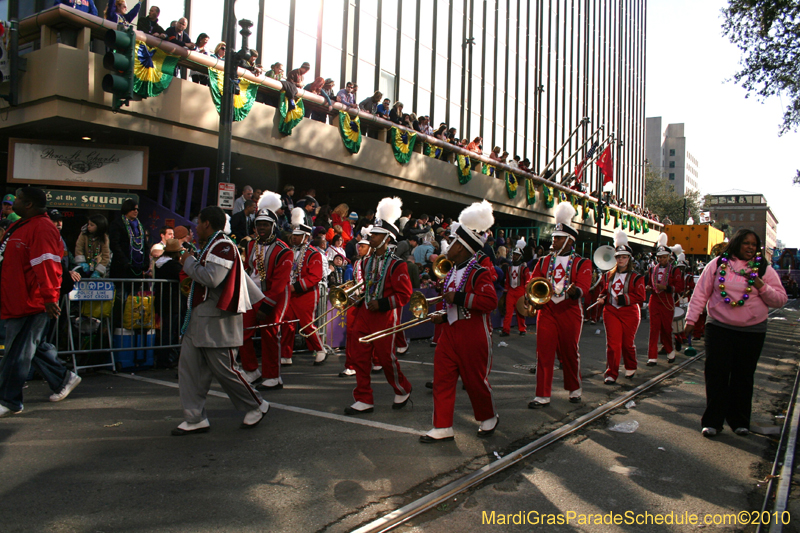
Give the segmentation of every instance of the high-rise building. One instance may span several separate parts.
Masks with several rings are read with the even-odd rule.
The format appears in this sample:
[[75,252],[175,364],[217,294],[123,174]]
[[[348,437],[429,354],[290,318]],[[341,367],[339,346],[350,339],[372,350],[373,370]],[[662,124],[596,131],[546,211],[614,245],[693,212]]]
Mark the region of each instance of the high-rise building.
[[691,191],[700,191],[699,170],[699,163],[696,157],[688,150],[684,123],[668,124],[664,129],[661,117],[647,117],[646,122],[646,128],[645,155],[648,165],[663,178],[669,180],[678,194],[682,196]]
[[767,251],[768,255],[771,259],[771,252],[777,245],[777,227],[778,221],[772,212],[763,194],[734,189],[711,195],[709,208],[712,220],[727,225],[734,232],[743,228],[749,229],[758,234]]

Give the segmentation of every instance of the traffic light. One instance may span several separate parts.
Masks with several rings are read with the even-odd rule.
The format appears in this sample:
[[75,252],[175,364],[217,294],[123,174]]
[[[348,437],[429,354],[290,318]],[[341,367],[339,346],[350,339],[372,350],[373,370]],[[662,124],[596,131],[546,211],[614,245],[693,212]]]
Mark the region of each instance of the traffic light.
[[106,69],[113,71],[113,73],[105,75],[102,81],[102,90],[113,94],[112,108],[117,111],[123,104],[127,105],[133,97],[134,77],[134,57],[136,42],[135,33],[131,26],[123,31],[117,30],[108,30],[104,40],[108,51],[106,53],[103,60],[103,64]]

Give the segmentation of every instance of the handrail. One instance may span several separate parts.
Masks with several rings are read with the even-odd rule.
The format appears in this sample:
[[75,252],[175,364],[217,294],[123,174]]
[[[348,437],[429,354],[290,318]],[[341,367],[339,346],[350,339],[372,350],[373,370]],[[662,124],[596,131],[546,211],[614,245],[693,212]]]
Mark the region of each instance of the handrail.
[[[346,112],[351,116],[357,116],[362,120],[385,129],[396,127],[416,134],[422,141],[453,153],[469,157],[522,178],[530,179],[537,183],[568,194],[597,203],[599,200],[587,194],[548,180],[534,173],[523,173],[505,163],[499,163],[481,154],[479,155],[466,149],[404,127],[360,110],[353,109],[334,101],[332,108]],[[61,5],[57,5],[37,13],[20,21],[20,42],[27,42],[39,35],[39,28],[65,21],[90,28],[94,31],[117,29],[117,24],[99,17]],[[192,51],[155,36],[147,34],[139,30],[134,30],[137,40],[145,42],[148,46],[157,47],[192,64],[220,70],[224,70],[224,61],[207,55]],[[256,76],[250,71],[239,67],[236,75],[275,91],[282,91],[282,86],[279,81],[263,76]],[[298,94],[304,99],[327,109],[327,104],[322,97],[298,88]],[[617,206],[613,206],[614,210],[648,221],[648,224],[663,227],[663,224]]]

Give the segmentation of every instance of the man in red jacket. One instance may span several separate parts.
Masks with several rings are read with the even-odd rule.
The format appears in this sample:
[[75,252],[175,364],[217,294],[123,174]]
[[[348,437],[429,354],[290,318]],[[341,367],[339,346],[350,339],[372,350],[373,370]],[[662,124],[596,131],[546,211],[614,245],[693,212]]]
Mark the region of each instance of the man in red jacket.
[[[404,306],[410,299],[412,288],[406,263],[389,251],[388,245],[391,241],[396,242],[399,235],[395,222],[400,216],[402,204],[399,198],[384,198],[377,206],[376,219],[369,236],[370,246],[374,251],[364,263],[365,298],[355,311],[352,331],[348,330],[347,334],[359,339],[368,335],[397,325],[400,319],[395,310]],[[395,393],[392,409],[402,409],[408,402],[412,388],[409,382],[402,372],[395,354],[395,334],[390,334],[370,343],[352,342],[351,361],[355,368],[357,385],[353,393],[355,402],[344,410],[348,416],[374,412],[374,404],[370,373],[372,369],[373,357],[377,357],[385,376]]]
[[553,233],[553,254],[543,257],[535,265],[532,277],[545,277],[550,282],[552,299],[539,309],[536,322],[537,332],[537,375],[536,396],[527,406],[532,409],[543,408],[550,406],[554,364],[557,352],[561,362],[564,376],[564,389],[568,390],[570,403],[580,403],[582,392],[580,369],[579,343],[583,321],[583,312],[581,301],[590,288],[592,273],[591,261],[580,257],[573,249],[578,236],[577,230],[570,226],[570,222],[575,215],[575,209],[567,202],[563,202],[556,208],[555,215],[556,224]]
[[17,191],[13,207],[20,219],[9,227],[0,244],[0,316],[6,323],[5,355],[0,361],[0,418],[23,411],[23,389],[32,364],[45,379],[53,392],[49,401],[56,402],[64,400],[82,379],[69,371],[58,361],[56,348],[45,341],[50,320],[58,317],[61,311],[58,302],[61,287],[63,244],[58,231],[46,213],[46,194],[39,188],[25,187]]
[[[293,254],[286,244],[278,238],[274,229],[278,218],[275,211],[280,208],[280,196],[273,192],[265,191],[258,203],[259,210],[255,219],[257,239],[248,243],[244,266],[254,283],[260,287],[264,297],[260,304],[245,313],[243,317],[244,342],[239,351],[245,376],[251,384],[260,378],[264,380],[256,389],[260,390],[283,389],[283,383],[280,373],[280,325],[269,325],[282,323],[288,306],[290,277],[293,261]],[[260,330],[262,358],[262,367],[259,371],[252,338]],[[267,327],[252,330],[258,325]]]
[[[296,206],[292,212],[292,220],[293,230],[291,238],[294,255],[290,277],[288,309],[284,318],[287,323],[297,318],[298,322],[284,324],[281,329],[281,365],[291,365],[296,331],[314,320],[319,300],[319,284],[323,277],[323,263],[320,251],[309,243],[312,228],[304,223],[305,217],[303,209]],[[322,365],[328,356],[315,326],[311,325],[306,330],[308,348],[315,353],[314,365]]]
[[433,429],[419,438],[421,443],[430,443],[454,440],[453,422],[457,380],[460,376],[472,404],[474,417],[481,423],[477,435],[483,438],[491,436],[494,432],[498,421],[492,390],[488,380],[492,362],[492,346],[489,314],[497,307],[497,294],[489,271],[480,265],[476,252],[484,245],[479,233],[489,228],[494,222],[492,207],[486,200],[468,207],[462,212],[459,225],[456,230],[456,240],[447,251],[447,257],[454,265],[444,282],[444,311],[434,317],[433,322],[442,325],[442,331],[434,357],[434,370],[433,393],[434,404]]

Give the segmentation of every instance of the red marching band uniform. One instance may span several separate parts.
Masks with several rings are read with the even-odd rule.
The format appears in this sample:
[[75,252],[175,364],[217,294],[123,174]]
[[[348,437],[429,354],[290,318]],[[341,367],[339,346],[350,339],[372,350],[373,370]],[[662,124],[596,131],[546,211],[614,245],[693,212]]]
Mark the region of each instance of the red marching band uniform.
[[493,394],[488,378],[492,365],[491,312],[496,309],[498,302],[492,272],[480,264],[481,259],[476,252],[484,245],[479,233],[491,227],[494,221],[491,205],[485,200],[467,207],[462,213],[455,231],[457,240],[470,255],[460,264],[454,266],[444,281],[443,294],[454,293],[453,304],[444,304],[444,319],[434,357],[433,397],[434,403],[433,422],[434,428],[420,438],[421,443],[454,440],[453,423],[457,382],[460,377],[471,402],[475,419],[481,423],[477,436],[486,438],[494,433],[498,420]]
[[618,272],[616,266],[610,271],[603,274],[600,285],[600,293],[598,297],[604,299],[603,320],[606,333],[606,342],[607,368],[605,372],[605,384],[614,384],[618,378],[620,361],[622,357],[626,371],[626,377],[632,378],[638,367],[635,337],[641,320],[640,305],[644,303],[646,296],[644,277],[632,270],[632,251],[627,244],[627,237],[623,231],[618,230],[615,241],[616,256],[628,255],[629,259],[626,273]]
[[[290,277],[290,284],[295,290],[290,292],[287,312],[284,318],[286,322],[298,319],[298,322],[286,324],[281,328],[281,364],[292,364],[292,357],[296,332],[300,328],[309,324],[314,320],[319,298],[319,284],[323,277],[323,263],[321,253],[318,249],[308,243],[312,229],[302,222],[304,216],[302,208],[294,208],[292,212],[293,235],[304,235],[303,244],[294,248],[293,261]],[[310,350],[316,353],[314,365],[324,362],[326,355],[321,339],[314,325],[310,325],[303,331],[307,331],[307,345]]]
[[[260,221],[272,222],[273,226],[271,234],[266,236],[262,242],[261,237],[248,243],[246,250],[244,267],[256,285],[260,287],[264,297],[263,302],[244,314],[244,341],[240,351],[242,367],[250,375],[259,368],[252,341],[257,329],[249,329],[259,325],[276,324],[269,327],[260,328],[262,359],[262,366],[260,375],[264,380],[259,390],[283,387],[280,372],[281,342],[280,333],[281,323],[287,311],[289,300],[289,285],[293,261],[293,253],[284,242],[277,238],[275,226],[277,219],[275,212],[281,205],[280,196],[267,190],[259,201],[259,211],[255,219],[256,227]],[[259,310],[267,316],[260,321],[257,317]]]
[[[675,296],[683,290],[683,275],[680,269],[674,267],[669,260],[665,266],[657,264],[648,270],[645,283],[652,289],[648,307],[650,314],[650,327],[648,353],[648,365],[652,366],[657,363],[659,339],[668,354],[667,358],[668,362],[674,362],[676,354],[673,345],[673,331],[672,324],[674,316]],[[661,234],[656,254],[657,258],[666,256],[671,259],[671,250],[666,246],[667,234]],[[665,290],[657,290],[656,284],[668,286]]]
[[510,334],[512,316],[516,314],[518,331],[522,334],[527,333],[527,327],[525,322],[526,318],[517,311],[516,304],[519,298],[524,296],[525,292],[525,288],[530,278],[530,271],[527,265],[522,259],[523,250],[526,244],[524,239],[520,239],[516,244],[512,257],[519,256],[519,259],[514,260],[506,269],[506,274],[504,282],[504,287],[506,291],[505,307],[505,311],[502,329],[503,334],[507,335]]
[[[354,326],[357,306],[352,305],[347,309],[346,318],[345,355],[345,370],[338,375],[344,377],[355,375],[355,367],[352,358],[353,351],[358,349],[353,347],[353,343],[358,343],[358,338],[352,333]],[[353,261],[353,280],[355,286],[364,281],[364,266],[369,255],[368,254]],[[358,245],[369,244],[368,240],[363,237],[359,240]],[[363,295],[363,289],[354,294],[352,298],[357,298]]]
[[[567,256],[559,255],[558,249],[554,254],[541,257],[534,267],[532,278],[546,277],[553,286],[553,296],[537,313],[536,327],[537,375],[536,396],[529,404],[529,409],[549,406],[552,389],[554,364],[557,353],[562,366],[564,378],[564,389],[570,392],[570,401],[574,403],[580,402],[582,391],[580,368],[579,344],[583,321],[582,298],[589,290],[592,277],[592,261],[582,258],[573,251]],[[556,224],[553,237],[562,236],[566,238],[564,250],[572,248],[577,237],[577,231],[568,224],[575,215],[575,209],[565,201],[556,208]],[[578,292],[575,298],[566,294],[570,284],[574,284]]]
[[[347,345],[351,349],[350,360],[356,371],[356,386],[353,392],[355,403],[345,409],[345,414],[356,415],[373,411],[374,399],[371,383],[371,374],[373,359],[377,360],[395,393],[394,409],[400,409],[405,406],[412,390],[412,386],[401,370],[395,354],[396,334],[391,334],[368,343],[359,342],[361,338],[370,334],[393,327],[400,323],[400,314],[396,311],[409,302],[412,291],[412,287],[406,263],[390,252],[387,244],[391,238],[396,242],[399,231],[393,223],[400,217],[402,204],[399,198],[384,198],[377,206],[375,223],[371,230],[371,235],[385,235],[382,244],[363,260],[363,271],[366,285],[364,300],[356,306],[353,315],[352,330],[348,329],[348,337],[355,339]],[[379,308],[374,312],[367,307],[374,301]],[[377,255],[377,249],[387,248],[381,256]]]

